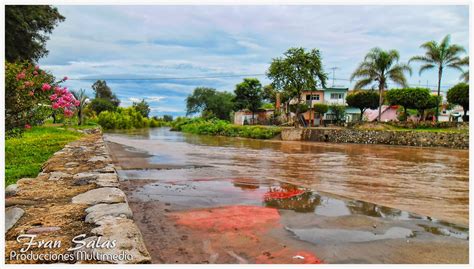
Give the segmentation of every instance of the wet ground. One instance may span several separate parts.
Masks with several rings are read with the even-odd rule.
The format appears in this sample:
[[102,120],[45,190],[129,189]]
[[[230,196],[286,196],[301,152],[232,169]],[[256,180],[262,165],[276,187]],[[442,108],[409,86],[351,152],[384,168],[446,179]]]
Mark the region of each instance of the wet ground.
[[439,149],[426,149],[385,146],[343,145],[297,142],[265,141],[235,138],[188,135],[159,128],[125,133],[110,133],[105,135],[112,157],[118,166],[122,188],[127,194],[131,208],[155,263],[468,263],[468,151]]

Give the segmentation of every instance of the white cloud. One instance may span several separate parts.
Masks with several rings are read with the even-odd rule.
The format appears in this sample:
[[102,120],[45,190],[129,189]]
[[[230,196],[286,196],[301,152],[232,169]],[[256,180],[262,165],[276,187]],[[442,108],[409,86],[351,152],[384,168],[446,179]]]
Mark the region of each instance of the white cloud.
[[127,99],[131,102],[140,102],[141,100],[142,99],[132,97]]

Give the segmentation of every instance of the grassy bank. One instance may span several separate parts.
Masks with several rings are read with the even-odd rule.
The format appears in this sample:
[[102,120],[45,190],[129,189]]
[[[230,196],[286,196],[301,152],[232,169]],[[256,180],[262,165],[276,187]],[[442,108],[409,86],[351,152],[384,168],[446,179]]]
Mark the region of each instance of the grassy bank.
[[461,125],[458,127],[440,127],[435,125],[431,126],[427,124],[423,124],[415,125],[409,127],[403,126],[398,126],[393,124],[385,123],[378,123],[380,124],[372,123],[365,123],[357,126],[354,128],[361,130],[377,130],[400,131],[430,132],[436,133],[440,132],[445,133],[468,133],[469,131],[468,125]]
[[[61,126],[39,126],[25,132],[22,137],[7,139],[5,143],[5,185],[14,184],[18,179],[26,177],[36,177],[40,170],[43,163],[47,160],[57,151],[63,148],[66,144],[79,138],[82,134],[74,130],[74,127],[66,129]],[[77,127],[81,129],[86,127]]]
[[235,137],[239,137],[261,139],[270,139],[281,133],[281,129],[277,127],[259,126],[245,126],[235,125],[223,120],[204,120],[199,118],[189,119],[184,118],[175,121],[172,126],[173,126],[172,130],[180,131],[188,133],[207,135],[217,135]]

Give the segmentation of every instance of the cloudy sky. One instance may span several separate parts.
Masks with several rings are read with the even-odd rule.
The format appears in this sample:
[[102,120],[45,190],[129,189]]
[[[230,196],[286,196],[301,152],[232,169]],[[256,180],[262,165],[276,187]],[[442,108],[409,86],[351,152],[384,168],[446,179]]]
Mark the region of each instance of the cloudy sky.
[[[121,100],[123,106],[129,106],[133,101],[145,98],[150,104],[153,115],[183,115],[185,111],[185,98],[195,87],[202,86],[213,87],[219,90],[233,91],[235,84],[241,81],[245,75],[259,78],[263,84],[270,83],[264,75],[272,59],[279,56],[290,47],[317,48],[321,50],[325,69],[330,75],[329,87],[332,85],[332,67],[337,67],[335,85],[350,87],[349,76],[369,49],[378,46],[384,49],[398,49],[401,55],[401,61],[406,62],[411,56],[424,53],[418,46],[427,40],[440,40],[447,34],[451,34],[452,40],[468,49],[468,6],[462,6],[59,6],[59,11],[67,18],[53,32],[47,46],[50,52],[48,56],[40,61],[42,67],[52,71],[57,77],[67,76],[71,78],[66,85],[73,89],[85,88],[92,97],[91,84],[97,79],[105,79]],[[435,87],[436,76],[434,71],[418,76],[418,65],[413,65],[415,73],[409,78],[410,84]],[[458,82],[459,71],[447,70],[444,81],[444,90]]]

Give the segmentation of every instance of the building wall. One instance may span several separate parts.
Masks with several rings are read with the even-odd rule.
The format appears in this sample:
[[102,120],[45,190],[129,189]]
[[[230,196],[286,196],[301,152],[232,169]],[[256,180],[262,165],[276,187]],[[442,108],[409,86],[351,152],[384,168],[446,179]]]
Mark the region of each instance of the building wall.
[[[330,104],[339,104],[344,105],[345,103],[345,99],[347,95],[348,90],[346,89],[326,89],[324,92],[324,97],[325,103]],[[336,96],[333,95],[335,95],[339,98],[333,98]]]
[[[245,119],[247,119],[247,121],[250,125],[252,118],[252,113],[249,111],[238,111],[234,113],[234,119],[233,123],[237,125],[244,125]],[[267,110],[265,111],[259,111],[255,113],[255,119],[256,123],[260,123],[265,121],[271,117],[275,111],[271,110]]]

